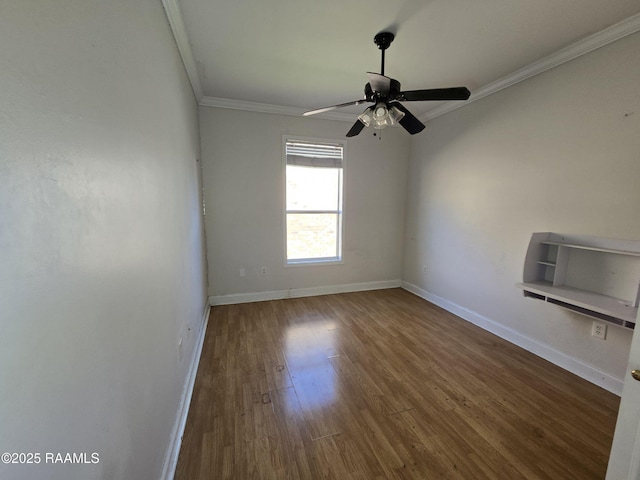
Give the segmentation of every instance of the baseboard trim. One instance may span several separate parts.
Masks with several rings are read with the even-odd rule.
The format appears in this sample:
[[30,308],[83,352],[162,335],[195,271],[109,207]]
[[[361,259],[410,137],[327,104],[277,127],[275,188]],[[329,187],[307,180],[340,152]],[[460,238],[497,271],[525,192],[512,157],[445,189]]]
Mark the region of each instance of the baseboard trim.
[[475,312],[436,295],[408,282],[402,281],[402,288],[452,313],[461,318],[482,328],[578,376],[618,396],[622,396],[623,380],[610,375],[578,360],[549,346],[515,331]]
[[209,304],[213,306],[220,305],[226,305],[257,302],[290,298],[295,298],[362,291],[376,290],[394,288],[398,288],[402,286],[401,280],[378,281],[348,284],[293,289],[274,291],[257,292],[214,296],[209,296]]
[[202,351],[209,318],[210,304],[206,303],[204,310],[202,320],[200,324],[200,331],[197,336],[194,350],[185,382],[177,415],[172,432],[162,471],[161,480],[173,480],[177,464],[183,436],[185,428],[196,378],[199,363]]

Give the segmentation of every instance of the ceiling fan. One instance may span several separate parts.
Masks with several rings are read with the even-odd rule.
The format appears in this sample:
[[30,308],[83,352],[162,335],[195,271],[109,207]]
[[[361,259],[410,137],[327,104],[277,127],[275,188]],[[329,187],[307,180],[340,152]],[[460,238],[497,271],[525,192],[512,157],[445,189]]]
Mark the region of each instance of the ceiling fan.
[[385,71],[385,51],[396,37],[390,32],[381,32],[374,36],[374,42],[382,52],[381,74],[368,72],[369,81],[364,87],[364,98],[358,100],[304,112],[304,117],[325,112],[338,108],[362,104],[367,102],[375,104],[366,109],[359,117],[346,136],[351,137],[358,135],[365,126],[373,126],[376,130],[398,123],[412,135],[421,132],[426,126],[419,120],[405,107],[399,102],[410,101],[433,101],[466,100],[470,97],[470,91],[464,87],[401,91],[400,82],[384,75]]

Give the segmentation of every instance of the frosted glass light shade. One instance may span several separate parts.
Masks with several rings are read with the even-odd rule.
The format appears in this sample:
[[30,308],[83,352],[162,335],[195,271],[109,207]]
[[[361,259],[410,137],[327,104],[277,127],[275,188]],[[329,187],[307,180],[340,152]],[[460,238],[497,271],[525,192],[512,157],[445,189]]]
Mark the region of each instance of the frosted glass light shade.
[[402,119],[405,114],[395,106],[388,107],[384,102],[379,102],[373,107],[368,107],[358,118],[366,127],[372,126],[376,129],[382,129],[394,125]]

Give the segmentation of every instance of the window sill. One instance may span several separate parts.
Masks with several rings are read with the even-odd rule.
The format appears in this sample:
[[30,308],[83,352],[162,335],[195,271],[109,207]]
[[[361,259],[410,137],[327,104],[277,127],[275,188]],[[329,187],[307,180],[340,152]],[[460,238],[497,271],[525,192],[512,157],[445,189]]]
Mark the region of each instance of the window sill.
[[344,264],[343,258],[333,257],[334,258],[318,259],[304,259],[288,260],[285,265],[287,267],[310,266],[336,265]]

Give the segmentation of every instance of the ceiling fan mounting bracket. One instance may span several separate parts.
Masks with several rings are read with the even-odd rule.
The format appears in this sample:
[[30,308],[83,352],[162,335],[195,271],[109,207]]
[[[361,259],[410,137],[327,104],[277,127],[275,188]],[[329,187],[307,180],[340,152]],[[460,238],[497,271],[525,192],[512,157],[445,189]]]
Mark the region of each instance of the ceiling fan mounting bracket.
[[376,34],[374,38],[374,42],[380,50],[386,50],[391,44],[395,37],[393,33],[389,32],[381,32]]

